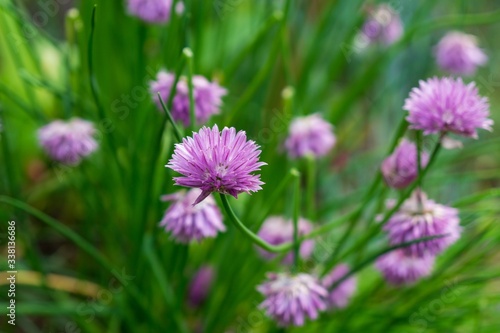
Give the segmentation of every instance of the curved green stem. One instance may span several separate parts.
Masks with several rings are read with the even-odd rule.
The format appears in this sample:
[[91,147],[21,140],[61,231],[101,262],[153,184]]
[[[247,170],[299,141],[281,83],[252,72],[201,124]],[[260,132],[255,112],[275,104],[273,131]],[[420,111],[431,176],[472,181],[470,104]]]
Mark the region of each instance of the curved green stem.
[[[290,248],[282,245],[275,246],[268,243],[262,239],[246,227],[239,219],[234,212],[230,206],[226,195],[219,193],[223,205],[230,219],[237,228],[244,234],[253,242],[257,245],[266,250],[272,252],[281,252]],[[286,243],[289,244],[294,244],[292,243]]]
[[166,115],[168,120],[172,126],[174,130],[174,134],[178,142],[182,142],[182,135],[173,118],[170,112],[165,105],[163,100],[159,92],[157,94],[161,105]]
[[183,55],[186,59],[188,70],[188,81],[189,97],[190,125],[191,129],[196,129],[196,115],[194,97],[193,74],[193,51],[189,48],[183,48]]
[[293,250],[294,254],[294,266],[293,268],[296,273],[298,270],[300,256],[299,258],[300,241],[298,238],[299,231],[298,228],[300,209],[300,174],[297,169],[292,169],[291,174],[295,177],[294,188],[294,201],[293,224],[293,242],[294,246]]

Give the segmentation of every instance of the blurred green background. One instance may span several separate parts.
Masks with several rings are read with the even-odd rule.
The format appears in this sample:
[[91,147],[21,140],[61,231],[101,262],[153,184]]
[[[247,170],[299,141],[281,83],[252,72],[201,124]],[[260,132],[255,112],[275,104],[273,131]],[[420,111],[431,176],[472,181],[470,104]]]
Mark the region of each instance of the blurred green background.
[[[256,307],[262,300],[254,286],[263,280],[265,272],[278,270],[278,262],[263,263],[249,241],[231,227],[216,239],[186,247],[174,243],[156,226],[166,206],[157,199],[162,194],[175,192],[171,172],[164,168],[172,150],[173,135],[169,126],[161,133],[164,115],[156,111],[148,92],[148,83],[160,68],[176,70],[184,46],[194,51],[194,72],[219,81],[229,91],[220,114],[209,122],[244,130],[262,147],[264,191],[232,201],[235,210],[252,230],[256,230],[267,213],[290,214],[290,190],[271,203],[268,199],[292,165],[280,150],[291,116],[319,112],[334,125],[338,141],[333,153],[317,164],[315,223],[321,224],[352,210],[360,201],[382,161],[404,113],[402,103],[419,79],[445,75],[434,62],[433,48],[447,30],[460,30],[477,36],[490,61],[473,78],[482,94],[490,98],[492,118],[499,123],[500,54],[500,2],[487,0],[467,1],[398,0],[388,2],[400,13],[406,30],[403,39],[389,47],[373,46],[360,53],[354,41],[361,28],[367,6],[378,2],[353,0],[313,1],[291,1],[287,12],[285,1],[185,0],[186,14],[173,16],[168,25],[148,25],[127,14],[122,1],[22,1],[0,0],[0,114],[1,120],[0,193],[21,200],[52,217],[90,243],[107,262],[99,262],[82,247],[25,210],[0,203],[2,253],[8,219],[17,221],[17,265],[19,271],[39,272],[17,286],[17,332],[180,332],[183,325],[196,332],[280,332]],[[359,289],[348,309],[323,315],[319,320],[288,332],[498,332],[500,297],[498,254],[500,245],[498,192],[494,192],[500,181],[500,141],[496,124],[492,133],[481,131],[479,140],[465,140],[463,149],[443,152],[425,182],[425,191],[438,202],[459,205],[464,233],[462,240],[440,257],[434,275],[413,287],[389,288],[372,266],[358,274]],[[75,116],[94,121],[100,131],[100,152],[76,168],[52,163],[42,152],[36,140],[36,129],[51,120]],[[216,267],[218,277],[203,308],[191,309],[185,304],[185,288],[192,275],[204,262]],[[342,225],[318,239],[314,259],[304,264],[313,273],[330,256],[346,226]],[[91,27],[90,18],[94,2],[97,6],[93,59],[104,116],[99,116],[89,86],[88,47]],[[361,252],[340,256],[353,265],[386,241],[381,234]],[[348,241],[347,249],[359,239],[377,208],[374,203]],[[115,288],[114,269],[133,277],[130,282],[136,292]],[[289,85],[295,92],[292,106],[285,107],[281,92]],[[94,284],[82,287],[70,283],[69,292],[63,287],[62,276]],[[7,285],[0,285],[2,318],[6,309]],[[12,330],[2,319],[1,330]],[[70,7],[80,10],[68,16]],[[475,193],[489,194],[470,198]]]

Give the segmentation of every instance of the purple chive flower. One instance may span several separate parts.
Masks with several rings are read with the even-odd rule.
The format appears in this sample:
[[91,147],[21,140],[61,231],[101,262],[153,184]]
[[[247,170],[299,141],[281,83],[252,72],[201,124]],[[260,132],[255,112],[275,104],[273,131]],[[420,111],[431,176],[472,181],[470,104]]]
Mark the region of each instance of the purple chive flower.
[[183,177],[174,177],[176,185],[196,188],[200,188],[202,192],[194,202],[193,206],[204,200],[210,193],[215,192],[232,195],[236,198],[241,192],[257,192],[264,183],[260,180],[260,176],[251,173],[260,170],[260,166],[267,165],[263,162],[259,162],[259,156],[261,152],[255,142],[247,139],[244,131],[236,132],[235,128],[224,128],[221,132],[215,124],[212,129],[204,127],[197,133],[193,133],[193,137],[184,138],[182,143],[175,145],[174,153],[167,167],[183,175]]
[[446,34],[439,42],[435,50],[435,54],[437,63],[443,70],[460,75],[474,75],[478,66],[482,66],[486,64],[488,60],[487,55],[477,46],[478,42],[475,36],[466,34],[461,32],[454,31]]
[[225,232],[225,227],[222,221],[222,215],[212,196],[207,196],[203,202],[195,206],[192,205],[193,201],[200,195],[201,190],[197,189],[192,189],[187,192],[183,191],[170,195],[163,196],[162,201],[172,201],[171,206],[167,209],[163,218],[160,224],[167,232],[171,232],[174,239],[181,243],[188,243],[194,240],[199,241],[211,237],[215,237],[218,232]]
[[[194,95],[196,122],[200,124],[207,122],[209,118],[213,115],[220,113],[220,109],[222,104],[222,97],[227,94],[227,90],[215,82],[210,82],[204,77],[196,74],[193,78]],[[171,113],[174,120],[182,122],[185,127],[189,126],[190,122],[190,113],[189,108],[190,104],[188,83],[186,77],[181,77],[177,84],[173,101]],[[159,110],[163,110],[159,99],[157,95],[159,91],[164,103],[167,103],[172,86],[175,80],[175,75],[165,71],[160,71],[157,75],[156,81],[150,82],[150,91]]]
[[[354,293],[357,287],[357,280],[355,276],[351,276],[337,286],[336,288],[329,292],[327,299],[329,308],[333,309],[337,308],[338,309],[346,307],[350,299]],[[322,283],[324,287],[328,289],[337,281],[347,274],[350,270],[349,266],[344,264],[340,264],[333,269],[330,273],[323,278]]]
[[[287,242],[293,241],[293,222],[290,220],[286,221],[283,217],[277,216],[271,216],[265,220],[258,233],[261,238],[272,245],[278,245]],[[306,240],[301,243],[299,251],[300,257],[306,259],[310,257],[314,248],[314,240]],[[301,218],[298,222],[298,235],[304,235],[308,233],[312,230],[312,224],[305,219]],[[259,247],[257,249],[261,256],[267,259],[275,258],[276,254],[266,251]],[[290,251],[283,259],[283,264],[292,264],[294,259],[293,251]]]
[[490,130],[493,124],[492,120],[487,118],[489,115],[489,106],[488,99],[480,96],[474,82],[468,84],[464,84],[461,78],[456,79],[452,78],[443,78],[439,79],[435,77],[425,81],[420,81],[419,88],[413,88],[409,97],[405,102],[404,109],[410,112],[407,119],[410,124],[412,129],[423,130],[425,135],[443,132],[452,132],[463,136],[477,138],[477,134],[476,129],[480,128]]
[[431,200],[427,199],[426,194],[417,190],[404,202],[399,211],[394,214],[388,221],[384,228],[388,233],[391,245],[395,245],[426,237],[442,235],[446,236],[413,244],[403,249],[403,251],[410,255],[422,257],[429,255],[437,255],[459,239],[461,231],[460,222],[457,209],[438,204]]
[[91,122],[77,118],[74,118],[68,121],[56,120],[38,130],[38,138],[40,144],[50,157],[56,161],[69,165],[76,165],[80,163],[83,158],[93,153],[98,148],[98,144],[93,136],[97,130]]
[[303,117],[299,117],[293,120],[289,128],[289,135],[285,142],[285,147],[288,152],[288,155],[293,159],[303,157],[307,155],[311,155],[315,157],[320,157],[328,154],[331,149],[335,145],[336,139],[333,133],[332,125],[324,120],[322,118],[318,113]]
[[435,258],[434,256],[428,256],[420,257],[408,255],[401,249],[396,249],[378,258],[375,265],[378,270],[382,273],[386,281],[391,284],[396,285],[411,284],[422,278],[430,275],[433,269]]
[[189,288],[188,299],[190,305],[195,308],[200,306],[206,299],[212,286],[215,275],[215,271],[213,267],[206,265],[200,268],[193,277],[190,284]]
[[172,5],[172,0],[128,0],[128,5],[127,5],[129,14],[137,17],[147,22],[159,24],[168,22],[170,18],[170,14]]
[[322,286],[316,278],[308,274],[300,273],[294,276],[286,273],[269,273],[267,281],[257,287],[257,289],[265,298],[264,302],[260,304],[261,308],[265,309],[267,315],[276,320],[280,326],[291,326],[289,325],[302,326],[306,318],[315,319],[318,317],[318,313],[326,309],[326,304],[324,299],[328,294],[327,290]]
[[369,15],[361,30],[363,34],[369,42],[374,43],[380,42],[387,45],[393,44],[395,42],[400,38],[403,33],[403,25],[399,15],[393,8],[387,5],[380,5],[369,12]]
[[[403,139],[393,153],[382,162],[381,169],[384,178],[388,186],[398,189],[404,188],[411,184],[416,178],[418,174],[417,159],[417,148],[415,144],[405,139]],[[423,169],[427,164],[430,156],[425,152],[421,152],[421,165]]]

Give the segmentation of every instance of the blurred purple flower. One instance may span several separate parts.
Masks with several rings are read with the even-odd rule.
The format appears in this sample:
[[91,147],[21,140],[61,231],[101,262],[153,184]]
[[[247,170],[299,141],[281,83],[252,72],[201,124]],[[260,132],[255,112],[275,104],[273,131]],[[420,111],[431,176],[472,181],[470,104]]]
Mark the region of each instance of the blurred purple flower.
[[212,129],[204,127],[197,133],[193,133],[193,137],[184,138],[182,143],[176,145],[171,159],[166,167],[180,173],[184,177],[174,177],[176,185],[196,188],[200,188],[202,192],[192,205],[195,205],[204,200],[210,193],[215,192],[232,195],[237,198],[238,194],[244,192],[257,192],[264,183],[260,180],[260,176],[251,173],[260,170],[260,166],[267,165],[263,162],[259,162],[259,156],[261,152],[255,142],[247,139],[244,131],[236,132],[235,128],[224,128],[221,133],[215,124]]
[[407,254],[401,249],[396,249],[378,258],[375,265],[378,270],[382,273],[387,282],[394,285],[411,284],[422,278],[430,275],[433,269],[435,257],[430,255],[423,257],[412,256]]
[[372,43],[380,42],[389,45],[397,41],[403,33],[403,25],[399,15],[393,8],[388,5],[380,5],[369,11],[369,15],[362,28],[363,35]]
[[308,274],[300,273],[296,275],[292,275],[285,273],[269,273],[267,281],[257,287],[257,290],[266,297],[260,307],[266,310],[267,315],[276,320],[280,326],[291,326],[289,325],[302,326],[306,318],[315,319],[318,317],[318,313],[326,309],[326,304],[324,299],[328,294],[327,290],[322,286],[316,278]]
[[213,267],[205,265],[199,269],[193,277],[190,284],[189,289],[188,300],[190,305],[195,308],[200,306],[205,300],[211,289],[213,281],[215,277],[215,271]]
[[[204,76],[195,75],[193,79],[195,110],[196,120],[197,124],[201,124],[206,123],[211,116],[220,113],[220,108],[222,104],[222,97],[227,94],[227,90],[219,85],[215,82],[210,82]],[[189,89],[186,77],[181,77],[177,84],[173,101],[171,113],[174,120],[182,122],[185,127],[190,126],[190,114],[189,107],[190,103],[189,96]],[[159,92],[165,104],[166,104],[169,98],[171,89],[176,77],[171,73],[164,71],[160,71],[157,75],[156,81],[150,82],[150,91],[159,110],[163,110],[157,94]]]
[[446,34],[439,42],[435,49],[436,61],[441,68],[454,74],[463,75],[474,75],[478,66],[482,66],[486,64],[488,60],[487,56],[477,45],[477,40],[475,36],[456,31],[453,31]]
[[40,144],[50,157],[56,161],[69,165],[76,165],[80,163],[83,158],[93,153],[98,148],[98,144],[93,136],[97,130],[91,122],[77,118],[74,118],[68,121],[56,120],[46,125],[38,130],[38,138]]
[[[405,139],[403,139],[399,144],[393,153],[382,162],[381,169],[384,178],[388,186],[398,189],[404,188],[411,184],[417,177],[418,172],[417,163],[417,148],[415,144]],[[427,164],[430,156],[425,152],[421,152],[421,164],[423,169]]]
[[303,157],[307,155],[311,155],[315,157],[320,157],[328,154],[331,149],[335,145],[336,139],[333,133],[332,125],[324,120],[322,118],[319,114],[311,114],[313,115],[295,118],[291,123],[289,129],[289,134],[285,142],[285,147],[288,152],[289,157],[293,159]]
[[423,130],[425,135],[443,132],[452,132],[463,136],[477,138],[477,134],[476,130],[480,128],[488,130],[492,130],[493,121],[487,118],[489,115],[489,106],[488,99],[480,96],[474,82],[465,85],[461,78],[456,79],[452,78],[438,78],[434,77],[426,81],[420,81],[419,88],[413,88],[405,102],[404,109],[410,112],[407,119],[410,124],[412,129]]
[[[287,242],[293,241],[293,223],[291,220],[287,221],[282,217],[278,216],[271,216],[265,220],[258,233],[261,238],[272,245],[278,245]],[[299,253],[304,260],[310,257],[314,248],[314,240],[306,240],[301,243]],[[298,222],[298,231],[299,235],[304,235],[308,233],[312,230],[312,226],[310,222],[305,219],[300,218]],[[259,247],[257,247],[258,252],[266,259],[271,259],[277,255],[267,251]],[[294,259],[293,251],[290,251],[283,259],[283,264],[292,264]]]
[[[338,308],[338,309],[346,307],[350,299],[356,290],[357,286],[357,281],[356,277],[352,276],[348,278],[334,289],[330,291],[327,299],[329,308],[333,309]],[[350,270],[349,266],[345,264],[339,264],[327,275],[323,278],[322,283],[324,287],[328,289],[337,281],[347,274]]]
[[155,23],[159,24],[168,22],[170,18],[170,14],[172,5],[172,0],[128,0],[127,3],[128,13],[150,23]]
[[388,233],[391,245],[396,245],[421,238],[442,235],[446,236],[434,239],[416,243],[404,248],[403,251],[410,255],[422,257],[429,255],[437,255],[459,239],[461,231],[460,222],[457,209],[438,204],[431,200],[427,199],[426,194],[417,190],[404,202],[399,211],[394,214],[388,221],[384,228]]
[[222,221],[222,215],[212,196],[207,196],[203,202],[195,206],[192,205],[193,201],[200,195],[201,190],[197,189],[192,189],[188,191],[181,191],[171,195],[162,196],[162,201],[171,201],[172,203],[166,211],[164,216],[160,224],[167,232],[171,232],[174,239],[181,243],[188,243],[195,240],[200,241],[206,238],[215,237],[217,233],[225,231],[225,227]]

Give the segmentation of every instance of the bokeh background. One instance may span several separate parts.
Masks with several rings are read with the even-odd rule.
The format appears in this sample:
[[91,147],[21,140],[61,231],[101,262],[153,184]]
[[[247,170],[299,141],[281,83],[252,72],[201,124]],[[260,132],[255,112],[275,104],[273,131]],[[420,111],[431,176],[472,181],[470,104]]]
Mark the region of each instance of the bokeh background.
[[[0,202],[0,234],[3,254],[8,220],[17,222],[17,266],[20,272],[17,288],[17,332],[178,332],[179,320],[195,332],[277,332],[281,331],[257,308],[262,299],[255,289],[268,271],[278,270],[279,262],[262,262],[251,243],[228,224],[228,231],[214,239],[187,247],[174,243],[157,225],[167,205],[158,199],[162,194],[175,192],[171,172],[164,167],[172,151],[173,138],[170,127],[161,132],[164,115],[156,111],[147,87],[160,68],[174,70],[181,59],[182,49],[189,46],[194,52],[194,72],[220,82],[229,91],[220,114],[209,122],[245,130],[262,148],[264,191],[231,201],[237,213],[252,230],[257,230],[267,214],[291,214],[291,190],[269,200],[292,164],[281,149],[291,116],[319,112],[334,125],[338,143],[331,154],[317,163],[315,223],[321,224],[350,211],[359,203],[377,171],[404,114],[403,101],[420,79],[445,75],[434,62],[433,47],[448,30],[460,30],[477,36],[490,61],[473,78],[482,94],[490,98],[494,132],[481,131],[479,140],[465,139],[463,150],[444,150],[425,181],[425,191],[438,202],[459,206],[464,233],[462,239],[439,258],[433,275],[413,286],[401,288],[387,286],[372,265],[357,273],[359,287],[349,307],[287,332],[497,332],[500,325],[500,270],[498,252],[500,244],[498,195],[470,196],[476,193],[493,193],[500,181],[500,141],[497,124],[500,120],[500,60],[499,55],[500,3],[491,0],[387,1],[402,17],[405,29],[404,37],[394,45],[362,48],[356,41],[368,7],[380,2],[353,0],[315,1],[292,1],[288,12],[283,1],[211,0],[185,0],[185,14],[177,15],[166,25],[150,25],[128,15],[122,0],[71,1],[67,0],[24,1],[0,0],[0,116],[1,122],[0,193],[26,203],[47,215],[35,216],[24,210]],[[68,167],[50,161],[37,144],[36,130],[50,120],[77,116],[94,121],[100,130],[100,151],[78,167]],[[204,305],[193,310],[186,302],[186,286],[196,270],[205,263],[216,267],[217,276]],[[346,226],[341,225],[318,239],[314,257],[303,265],[312,272],[329,258]],[[89,88],[88,47],[93,5],[97,4],[93,60],[105,117],[100,117]],[[101,261],[45,221],[49,216],[87,241],[107,262]],[[340,256],[353,265],[387,240],[380,235],[358,252]],[[13,330],[5,321],[7,287],[2,279],[0,286],[1,330]],[[374,215],[367,212],[345,246],[356,243]],[[124,274],[137,293],[135,298],[115,280],[113,269]],[[293,103],[287,108],[282,97],[285,87],[294,87]],[[426,146],[430,147],[436,138],[429,137]],[[376,212],[377,193],[371,211]],[[297,163],[300,171],[308,166]],[[1,268],[7,267],[2,255]]]

